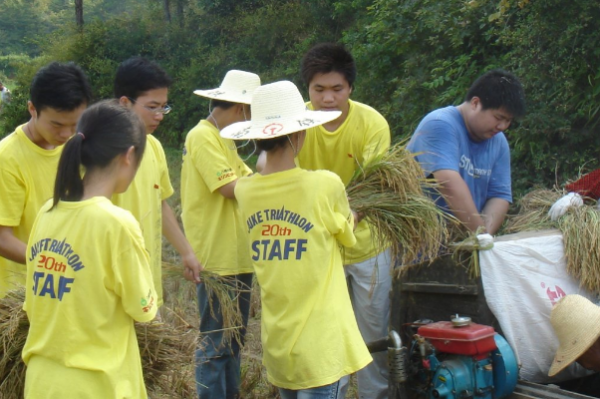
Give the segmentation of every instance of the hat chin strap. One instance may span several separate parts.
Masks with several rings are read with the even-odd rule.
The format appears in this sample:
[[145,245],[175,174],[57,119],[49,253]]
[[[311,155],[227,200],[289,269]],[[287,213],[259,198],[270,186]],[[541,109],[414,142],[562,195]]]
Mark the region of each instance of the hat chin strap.
[[291,147],[292,147],[294,154],[295,157],[297,157],[298,153],[296,148],[293,144],[290,138],[290,135],[287,135],[288,142],[289,142]]

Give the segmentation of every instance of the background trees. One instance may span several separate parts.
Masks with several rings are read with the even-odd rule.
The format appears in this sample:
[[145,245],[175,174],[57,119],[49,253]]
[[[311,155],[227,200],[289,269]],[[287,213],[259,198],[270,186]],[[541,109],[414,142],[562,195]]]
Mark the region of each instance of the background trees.
[[354,53],[360,70],[353,97],[379,109],[389,120],[396,139],[407,137],[425,113],[437,107],[461,101],[470,83],[484,71],[496,67],[505,67],[520,76],[526,88],[529,112],[525,118],[507,131],[513,153],[513,178],[517,192],[522,192],[537,184],[549,186],[575,176],[582,165],[588,170],[599,166],[600,134],[600,51],[595,40],[600,24],[600,3],[594,0],[572,0],[568,5],[558,0],[533,1],[523,0],[218,0],[83,0],[83,29],[76,28],[74,3],[64,0],[33,0],[33,8],[24,0],[4,0],[0,5],[0,77],[8,76],[15,99],[0,117],[0,134],[9,132],[26,119],[24,109],[29,81],[37,68],[50,60],[73,60],[84,68],[92,80],[97,98],[111,97],[113,75],[118,63],[132,55],[142,55],[155,59],[168,70],[176,81],[170,96],[174,109],[157,134],[170,145],[180,146],[187,131],[207,113],[207,102],[193,95],[192,90],[217,85],[225,72],[232,68],[246,69],[260,74],[264,82],[288,78],[299,84],[299,65],[302,54],[313,44],[323,41],[343,41]]

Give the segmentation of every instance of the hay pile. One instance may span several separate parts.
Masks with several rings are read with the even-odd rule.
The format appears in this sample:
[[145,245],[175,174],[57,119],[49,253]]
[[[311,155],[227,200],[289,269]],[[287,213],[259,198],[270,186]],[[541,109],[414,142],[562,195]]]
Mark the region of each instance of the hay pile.
[[553,204],[564,194],[555,190],[539,189],[530,192],[518,201],[519,211],[517,215],[507,217],[506,223],[501,230],[501,234],[507,234],[525,231],[542,230],[544,229],[557,228],[557,224],[551,221],[548,212]]
[[548,212],[553,203],[566,193],[543,189],[531,192],[522,198],[520,202],[520,210],[518,215],[510,217],[502,233],[508,233],[555,228],[559,229],[563,235],[564,249],[567,265],[567,272],[580,282],[580,286],[600,296],[600,212],[596,207],[596,201],[586,198],[586,204],[578,208],[574,207],[568,209],[566,213],[555,222],[550,221]]
[[[142,364],[146,386],[149,392],[174,398],[193,397],[196,391],[189,371],[193,365],[197,336],[196,329],[176,328],[168,324],[154,321],[149,323],[136,323],[136,331],[142,360]],[[9,292],[6,297],[0,299],[0,343],[2,350],[0,358],[0,398],[18,398],[23,397],[25,374],[25,366],[21,359],[21,353],[26,340],[29,327],[29,322],[25,313],[22,308],[25,295],[24,288]]]
[[389,152],[374,159],[357,170],[347,188],[351,208],[359,213],[363,213],[369,224],[379,247],[384,248],[390,245],[393,254],[404,266],[425,259],[433,259],[437,257],[441,247],[447,241],[448,233],[446,222],[456,220],[440,210],[430,198],[425,194],[423,190],[435,190],[435,182],[424,177],[422,169],[412,154],[405,147],[404,142],[391,147]]
[[22,398],[23,394],[25,374],[25,366],[21,359],[21,353],[26,340],[29,327],[29,322],[22,308],[24,299],[25,291],[23,289],[9,292],[6,297],[0,300],[0,346],[2,350],[0,357],[0,397],[5,398]]
[[596,294],[600,295],[600,213],[595,206],[584,205],[582,207],[573,209],[558,220],[558,227],[561,231],[563,235],[565,254],[567,261],[567,272],[580,282],[580,286]]

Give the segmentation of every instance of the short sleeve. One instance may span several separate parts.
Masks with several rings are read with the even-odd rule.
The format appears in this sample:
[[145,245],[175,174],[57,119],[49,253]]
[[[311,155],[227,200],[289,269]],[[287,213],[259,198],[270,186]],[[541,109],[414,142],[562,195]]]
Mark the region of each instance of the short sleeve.
[[488,188],[486,201],[492,198],[498,198],[506,200],[512,204],[511,172],[510,159],[510,152],[507,141],[503,136],[502,138],[498,158],[493,166]]
[[346,247],[353,247],[356,243],[356,238],[353,231],[354,220],[343,184],[340,179],[337,184],[332,184],[335,189],[332,197],[333,201],[333,208],[335,223],[335,228],[332,233],[340,244]]
[[0,164],[0,225],[13,227],[19,225],[25,208],[26,197],[27,193],[26,185],[20,176],[19,176],[5,164]]
[[[115,278],[115,291],[121,298],[123,307],[127,313],[135,320],[141,322],[146,322],[151,320],[155,317],[158,307],[158,297],[154,285],[150,268],[148,252],[145,250],[141,231],[138,226],[124,226],[124,237],[129,237],[129,244],[124,246],[126,249],[118,255],[116,262],[113,262],[113,271]],[[131,224],[137,223],[134,219]]]
[[381,116],[380,120],[369,130],[365,136],[366,138],[365,144],[363,148],[362,157],[364,163],[366,164],[374,158],[385,153],[389,150],[391,142],[391,135],[389,125],[385,119]]
[[228,159],[226,151],[231,151],[220,142],[219,138],[206,134],[198,134],[193,137],[189,148],[193,148],[192,161],[204,181],[211,192],[214,192],[223,186],[238,179],[238,176],[235,170],[235,165],[232,165]]
[[173,195],[174,191],[170,179],[169,173],[168,166],[165,153],[163,147],[157,139],[156,142],[156,148],[158,164],[160,176],[161,200],[164,200],[168,198]]
[[459,141],[457,137],[457,133],[450,123],[440,120],[434,119],[424,123],[415,133],[408,146],[409,150],[416,154],[416,158],[425,172],[427,176],[439,170],[448,170],[459,171]]

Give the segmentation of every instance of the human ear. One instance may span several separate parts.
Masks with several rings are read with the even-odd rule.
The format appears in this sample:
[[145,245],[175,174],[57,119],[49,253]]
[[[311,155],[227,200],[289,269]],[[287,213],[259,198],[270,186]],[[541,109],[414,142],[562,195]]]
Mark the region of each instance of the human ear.
[[30,100],[27,104],[28,106],[28,111],[32,117],[37,117],[37,111],[35,107]]
[[128,97],[124,96],[121,96],[118,101],[119,101],[119,104],[127,108],[129,108],[133,105],[131,101]]
[[135,152],[135,148],[134,146],[130,146],[124,155],[123,159],[126,166],[133,165],[131,164],[136,164],[137,161]]

